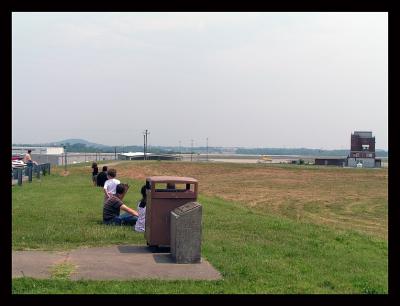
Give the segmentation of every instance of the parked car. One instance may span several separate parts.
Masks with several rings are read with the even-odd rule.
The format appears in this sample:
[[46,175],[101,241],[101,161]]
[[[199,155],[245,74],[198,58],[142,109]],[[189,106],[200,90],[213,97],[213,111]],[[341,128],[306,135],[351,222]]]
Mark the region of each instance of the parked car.
[[18,155],[12,155],[12,161],[17,160],[22,160],[23,158],[23,156],[16,154]]
[[12,160],[12,168],[23,168],[27,165],[21,160]]

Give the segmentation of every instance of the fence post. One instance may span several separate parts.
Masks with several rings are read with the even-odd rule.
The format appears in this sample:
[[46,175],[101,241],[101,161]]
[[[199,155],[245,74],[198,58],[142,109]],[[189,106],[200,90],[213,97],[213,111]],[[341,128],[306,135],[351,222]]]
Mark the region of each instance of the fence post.
[[36,173],[37,179],[40,179],[40,166],[38,165],[36,165]]
[[28,178],[29,182],[32,182],[32,179],[33,167],[29,167],[27,168],[28,170]]
[[18,185],[21,186],[22,184],[22,179],[23,169],[19,168],[17,171],[18,179]]
[[42,164],[41,167],[42,173],[44,177],[46,174],[46,169],[47,171],[46,164]]
[[49,163],[47,164],[48,168],[48,174],[50,175],[51,164]]

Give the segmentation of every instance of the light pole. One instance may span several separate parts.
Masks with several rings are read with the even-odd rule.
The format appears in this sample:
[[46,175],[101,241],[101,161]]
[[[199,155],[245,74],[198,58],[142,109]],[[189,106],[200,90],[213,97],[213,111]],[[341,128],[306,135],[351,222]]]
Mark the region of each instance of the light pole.
[[145,134],[143,134],[144,140],[144,150],[143,148],[144,153],[143,160],[147,159],[145,158],[146,154],[146,141]]
[[66,145],[63,146],[64,150],[64,158],[65,172],[67,171],[67,154]]
[[150,132],[149,133],[147,129],[143,132],[144,134],[144,160],[146,160],[147,146],[148,141],[147,140],[147,135],[151,133]]
[[208,136],[206,139],[207,152],[207,156],[206,160],[208,161]]
[[[145,139],[146,153],[146,155],[148,150],[147,137],[147,130],[146,128],[145,135]],[[147,161],[147,157],[145,154],[145,158]]]
[[193,148],[193,139],[191,139],[191,162],[192,162]]

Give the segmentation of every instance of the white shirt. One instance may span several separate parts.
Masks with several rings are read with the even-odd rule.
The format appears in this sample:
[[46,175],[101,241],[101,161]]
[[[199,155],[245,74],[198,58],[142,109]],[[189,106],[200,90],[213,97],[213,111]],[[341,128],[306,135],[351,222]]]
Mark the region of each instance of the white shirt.
[[145,232],[145,223],[146,207],[139,207],[140,202],[141,203],[139,200],[138,204],[137,209],[139,215],[135,225],[135,231],[140,232]]
[[121,183],[120,182],[118,179],[113,178],[108,180],[107,180],[104,185],[104,190],[105,188],[106,192],[111,193],[114,195],[116,194],[116,186]]

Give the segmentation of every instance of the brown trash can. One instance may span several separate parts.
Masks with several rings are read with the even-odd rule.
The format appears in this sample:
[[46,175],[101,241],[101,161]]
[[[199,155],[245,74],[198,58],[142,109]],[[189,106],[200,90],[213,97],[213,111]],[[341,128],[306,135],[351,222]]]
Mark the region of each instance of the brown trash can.
[[[153,176],[146,179],[147,191],[146,216],[145,229],[145,238],[149,246],[170,246],[170,212],[176,208],[181,206],[189,202],[197,202],[198,186],[198,182],[196,179],[188,177],[166,176]],[[172,184],[173,186],[168,186]]]

